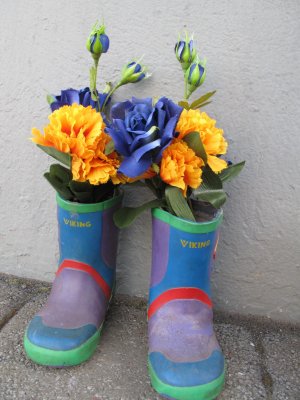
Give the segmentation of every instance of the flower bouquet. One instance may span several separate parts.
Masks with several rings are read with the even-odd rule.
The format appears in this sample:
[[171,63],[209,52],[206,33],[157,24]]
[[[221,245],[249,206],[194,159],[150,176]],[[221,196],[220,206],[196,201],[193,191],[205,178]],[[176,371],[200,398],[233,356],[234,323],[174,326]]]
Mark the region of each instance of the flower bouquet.
[[[234,164],[223,158],[229,147],[222,131],[203,109],[210,102],[215,90],[190,101],[190,97],[204,82],[206,74],[206,61],[199,58],[192,38],[179,39],[175,46],[175,54],[182,67],[184,79],[184,99],[176,102],[165,97],[128,100],[111,105],[111,96],[121,85],[138,82],[148,77],[145,67],[137,59],[124,65],[120,79],[116,84],[107,83],[102,93],[96,87],[99,58],[109,47],[109,40],[103,26],[95,26],[86,43],[95,63],[90,70],[90,87],[79,90],[63,90],[59,96],[47,96],[52,112],[43,133],[33,128],[33,140],[40,148],[59,162],[51,166],[45,177],[57,192],[60,255],[59,266],[50,296],[45,306],[31,321],[26,332],[24,342],[27,354],[34,361],[44,365],[65,366],[78,364],[88,359],[94,352],[99,339],[105,315],[114,287],[118,228],[125,228],[145,209],[152,209],[152,264],[148,311],[149,345],[148,367],[152,385],[157,392],[173,399],[212,399],[218,396],[224,384],[225,361],[213,329],[210,284],[210,273],[218,242],[219,230],[223,215],[221,207],[227,199],[223,185],[238,175],[245,163]],[[141,184],[151,189],[152,197],[147,203],[134,207],[122,207],[122,192],[119,186]]]

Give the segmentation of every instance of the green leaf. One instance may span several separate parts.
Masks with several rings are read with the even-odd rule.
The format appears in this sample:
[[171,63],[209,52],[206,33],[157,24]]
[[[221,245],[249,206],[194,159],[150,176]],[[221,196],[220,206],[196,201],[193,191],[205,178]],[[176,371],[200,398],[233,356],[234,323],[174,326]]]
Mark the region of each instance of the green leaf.
[[114,141],[112,140],[108,143],[107,144],[105,148],[105,155],[108,155],[112,153],[115,149]]
[[117,227],[121,228],[128,227],[141,213],[147,209],[163,206],[164,204],[163,200],[155,199],[135,208],[131,207],[126,207],[122,208],[115,212],[114,217],[114,221]]
[[196,192],[198,193],[193,192],[193,198],[199,201],[203,201],[209,203],[216,208],[220,208],[226,201],[226,193],[221,189],[217,190],[208,190],[201,192]]
[[56,99],[53,95],[48,94],[46,97],[48,104],[50,105],[57,100]]
[[223,188],[223,185],[221,180],[218,174],[214,173],[208,165],[203,169],[203,170],[201,178],[202,178],[202,182],[198,189],[193,190],[193,194],[194,192],[198,193],[199,191],[212,190],[218,190]]
[[179,101],[178,104],[180,106],[187,110],[191,109],[190,108],[189,103],[186,101]]
[[202,103],[199,107],[196,108],[201,108],[201,109],[205,106],[211,103],[211,101],[207,101],[209,102]]
[[86,182],[82,182],[71,180],[69,184],[70,187],[72,191],[79,192],[92,192],[94,188],[92,184],[90,184],[87,180]]
[[219,176],[222,181],[223,182],[230,181],[234,178],[240,173],[243,168],[245,164],[245,161],[244,161],[237,164],[231,165],[222,171],[219,175]]
[[69,183],[69,187],[74,196],[78,202],[83,203],[89,203],[93,202],[93,193],[94,189],[92,185],[88,182],[80,182],[72,180]]
[[159,165],[155,163],[153,163],[152,166],[152,168],[156,174],[159,174],[160,170]]
[[70,155],[71,154],[61,152],[57,150],[53,147],[43,146],[38,144],[37,147],[38,147],[46,153],[60,162],[70,168],[72,159]]
[[188,146],[194,151],[198,157],[202,158],[202,159],[206,165],[207,161],[207,155],[203,144],[199,133],[197,132],[191,132],[182,139],[188,144]]
[[50,167],[50,175],[55,176],[64,183],[68,184],[72,179],[72,174],[70,170],[64,167],[60,164],[52,164]]
[[113,195],[115,187],[111,181],[110,181],[105,184],[102,184],[94,186],[92,185],[94,189],[93,200],[94,204],[95,203],[102,201],[103,201],[109,198]]
[[199,98],[190,104],[190,109],[196,109],[200,107],[203,104],[216,93],[216,89],[215,91],[209,92]]
[[195,222],[195,219],[193,214],[188,204],[186,199],[183,195],[181,190],[179,188],[172,186],[167,186],[165,192],[166,199],[168,204],[171,208],[176,216],[183,219],[190,220]]
[[73,196],[74,197],[70,190],[68,189],[67,185],[60,180],[57,176],[49,174],[51,173],[49,172],[48,172],[44,174],[44,176],[51,185],[58,193],[63,199],[68,200],[73,200]]

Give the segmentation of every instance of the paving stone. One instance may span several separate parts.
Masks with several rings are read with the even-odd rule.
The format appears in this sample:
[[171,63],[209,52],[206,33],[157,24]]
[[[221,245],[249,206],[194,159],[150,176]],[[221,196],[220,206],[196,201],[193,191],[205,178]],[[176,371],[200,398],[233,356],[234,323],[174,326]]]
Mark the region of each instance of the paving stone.
[[[147,355],[146,310],[142,302],[131,306],[121,301],[113,305],[109,313],[100,345],[92,359],[83,365],[66,369],[57,369],[34,365],[24,354],[22,341],[25,328],[32,315],[38,310],[46,299],[46,295],[40,295],[23,307],[20,311],[2,330],[0,334],[0,381],[3,399],[46,400],[58,399],[103,400],[157,400],[161,398],[150,387],[146,364]],[[220,400],[239,399],[263,399],[265,394],[260,379],[258,356],[252,344],[250,333],[245,329],[224,324],[217,325],[218,335],[228,361],[227,381],[224,393],[220,396]]]
[[300,399],[300,336],[296,334],[288,334],[281,332],[283,333],[270,333],[265,336],[263,340],[263,344],[265,349],[266,363],[267,368],[273,380],[273,400],[296,400]]
[[[6,322],[0,332],[0,400],[7,400],[80,400],[157,400],[161,399],[150,386],[146,363],[147,357],[147,329],[145,301],[119,295],[110,309],[100,344],[91,360],[79,366],[64,369],[50,368],[37,365],[28,360],[23,349],[23,335],[28,322],[45,301],[48,294],[48,285],[41,283],[6,277],[0,280],[0,300],[2,316],[14,309],[16,310]],[[300,398],[298,389],[299,355],[299,340],[294,331],[290,333],[272,333],[271,327],[264,329],[262,324],[258,325],[249,322],[245,323],[237,317],[233,319],[223,316],[215,326],[219,340],[227,361],[226,385],[218,400],[271,400],[273,391],[273,400],[296,400]],[[264,380],[270,374],[270,383]]]
[[261,379],[261,375],[260,356],[256,350],[252,335],[248,330],[238,326],[227,324],[216,324],[216,333],[225,356],[227,368],[227,376],[224,390],[217,400],[254,400],[267,399],[266,391]]
[[31,298],[39,292],[44,290],[48,290],[48,285],[38,282],[28,280],[24,280],[19,278],[3,274],[0,274],[0,328],[17,312],[19,308],[23,305]]
[[15,399],[30,400],[50,400],[54,399],[63,400],[69,399],[76,400],[135,400],[139,399],[150,400],[157,400],[161,398],[151,389],[148,377],[146,363],[147,350],[146,319],[145,309],[138,308],[125,305],[115,305],[111,307],[100,344],[96,353],[91,360],[80,366],[63,369],[48,368],[36,365],[26,358],[23,349],[23,334],[27,323],[45,300],[45,295],[40,296],[26,304],[22,309],[0,332],[0,386],[2,390],[2,398],[6,400]]

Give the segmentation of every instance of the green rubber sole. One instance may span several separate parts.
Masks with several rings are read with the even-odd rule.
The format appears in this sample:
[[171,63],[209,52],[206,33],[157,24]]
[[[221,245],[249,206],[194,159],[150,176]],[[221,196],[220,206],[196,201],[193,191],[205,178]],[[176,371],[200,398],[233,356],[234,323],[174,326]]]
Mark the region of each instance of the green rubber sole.
[[38,364],[47,366],[58,367],[64,367],[77,365],[82,363],[88,360],[94,353],[99,342],[101,334],[102,326],[98,330],[93,336],[80,346],[74,349],[70,350],[61,351],[48,349],[46,348],[40,347],[31,343],[27,336],[27,333],[25,333],[24,340],[24,346],[27,356],[33,361]]
[[158,393],[171,399],[178,400],[212,400],[216,398],[221,392],[223,388],[225,380],[225,369],[221,376],[213,381],[209,383],[197,386],[187,387],[178,387],[169,385],[161,381],[157,376],[148,359],[148,363],[149,373],[150,377],[152,386]]

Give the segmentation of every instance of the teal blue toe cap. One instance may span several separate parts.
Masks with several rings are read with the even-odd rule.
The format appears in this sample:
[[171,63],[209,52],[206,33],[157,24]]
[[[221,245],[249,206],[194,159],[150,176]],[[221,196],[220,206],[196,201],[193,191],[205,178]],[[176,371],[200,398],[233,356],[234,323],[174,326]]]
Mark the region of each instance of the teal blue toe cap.
[[166,384],[178,387],[186,387],[202,385],[209,383],[219,378],[224,373],[225,365],[224,356],[220,350],[216,350],[206,359],[195,362],[174,362],[167,358],[161,352],[154,352],[149,354],[149,361],[154,372],[159,379]]
[[85,325],[79,328],[68,329],[62,328],[50,327],[44,324],[40,316],[35,316],[31,321],[27,329],[26,335],[29,341],[33,344],[37,346],[53,350],[61,351],[74,349],[80,346],[93,336],[97,330],[96,326],[91,324]]

